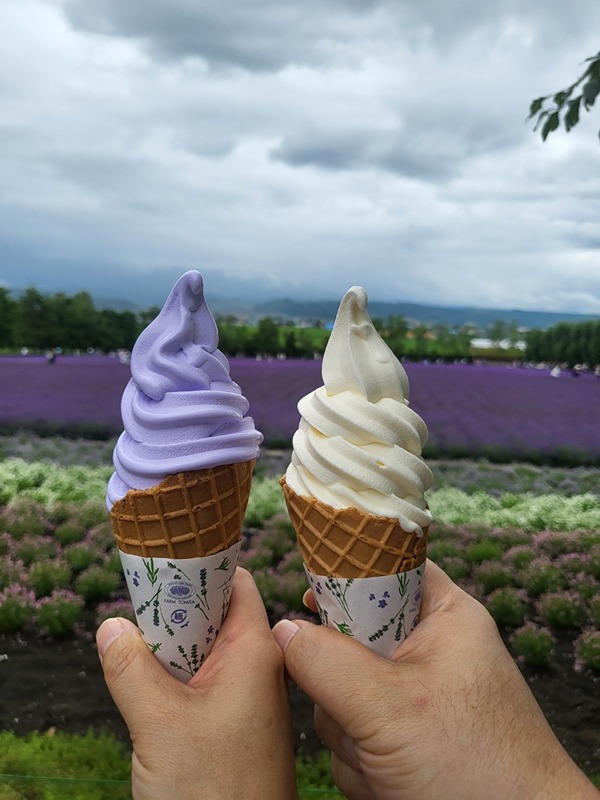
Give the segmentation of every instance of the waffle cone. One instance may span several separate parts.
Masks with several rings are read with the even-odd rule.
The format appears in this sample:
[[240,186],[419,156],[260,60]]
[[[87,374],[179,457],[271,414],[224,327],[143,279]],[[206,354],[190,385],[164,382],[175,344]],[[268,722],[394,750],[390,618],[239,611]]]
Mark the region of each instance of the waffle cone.
[[360,578],[392,575],[414,569],[426,559],[428,528],[424,529],[422,536],[402,530],[397,519],[370,515],[352,507],[336,509],[311,497],[299,496],[286,484],[285,477],[280,480],[282,486],[290,518],[295,529],[299,546],[307,569],[313,574],[347,578]]
[[170,475],[158,485],[145,489],[133,489],[113,505],[111,516],[114,535],[119,549],[125,553],[147,557],[166,557],[187,558],[208,556],[226,549],[241,539],[243,522],[250,491],[252,473],[255,461],[251,461]]

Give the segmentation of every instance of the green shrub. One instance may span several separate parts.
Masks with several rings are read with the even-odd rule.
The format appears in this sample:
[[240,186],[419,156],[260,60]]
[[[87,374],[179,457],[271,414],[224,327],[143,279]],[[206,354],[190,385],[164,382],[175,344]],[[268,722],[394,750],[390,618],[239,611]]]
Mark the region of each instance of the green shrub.
[[91,565],[99,562],[99,556],[97,551],[92,547],[84,543],[75,543],[64,549],[64,557],[74,573],[80,572]]
[[576,552],[581,549],[581,536],[579,531],[543,531],[533,536],[533,545],[539,552],[548,556],[551,558]]
[[291,572],[301,574],[306,581],[306,575],[304,571],[304,567],[302,555],[296,547],[285,555],[277,566],[278,572],[285,574]]
[[80,505],[76,513],[76,517],[80,525],[86,530],[106,522],[108,518],[109,514],[106,507],[105,502],[89,501]]
[[7,504],[7,511],[9,515],[34,518],[42,518],[44,515],[44,506],[36,500],[24,494],[16,493]]
[[432,532],[433,542],[437,544],[442,541],[447,541],[456,542],[460,534],[456,527],[452,525],[447,525],[436,518]]
[[589,551],[594,545],[600,545],[600,530],[588,530],[586,531],[581,531],[580,534],[581,549],[585,552]]
[[0,591],[4,589],[12,583],[17,583],[19,578],[19,567],[8,559],[5,558],[0,560]]
[[52,537],[44,536],[35,536],[30,534],[25,536],[20,540],[15,543],[12,552],[12,557],[22,562],[25,567],[29,567],[34,561],[43,560],[48,560],[56,556],[57,552],[57,546]]
[[510,568],[499,561],[485,561],[474,567],[473,576],[483,590],[484,594],[488,594],[497,589],[509,586],[514,585],[514,579]]
[[544,623],[556,629],[570,630],[582,627],[586,620],[586,610],[580,597],[573,592],[562,591],[542,595],[536,604],[537,612]]
[[118,548],[115,546],[112,550],[104,554],[102,565],[106,570],[115,574],[121,579],[123,576],[123,570]]
[[473,564],[479,564],[485,561],[500,560],[503,555],[502,547],[497,542],[489,540],[481,540],[483,541],[474,542],[467,547],[466,554],[466,560]]
[[68,587],[71,579],[71,571],[69,566],[63,562],[57,560],[53,561],[40,561],[32,564],[27,574],[27,584],[34,591],[36,598],[50,595],[54,590]]
[[567,584],[567,579],[563,572],[555,565],[550,560],[546,555],[533,560],[520,574],[518,579],[521,584],[526,590],[530,597],[535,598],[545,593],[557,591],[566,588]]
[[122,617],[128,619],[133,622],[136,622],[135,613],[133,606],[130,600],[126,599],[116,600],[116,601],[101,603],[96,607],[95,620],[97,628],[107,619],[115,617]]
[[60,525],[68,521],[72,518],[76,505],[72,503],[62,502],[55,502],[49,506],[46,513],[50,522],[54,525]]
[[106,521],[93,527],[89,532],[88,536],[90,544],[97,548],[100,551],[107,552],[112,550],[116,547],[111,521]]
[[600,582],[590,574],[586,573],[581,573],[568,576],[568,588],[580,595],[585,602],[588,602],[597,596],[600,597]]
[[74,627],[81,618],[84,602],[82,598],[70,591],[59,590],[53,592],[50,596],[41,600],[37,608],[36,621],[42,633],[46,633],[53,637],[58,637],[73,633]]
[[540,667],[547,666],[553,651],[554,641],[553,637],[549,630],[529,622],[514,632],[511,636],[510,640],[515,654],[523,659],[524,663],[533,667]]
[[247,550],[240,552],[239,559],[239,564],[252,572],[268,567],[273,566],[273,553],[262,541],[255,547],[251,547]]
[[304,594],[307,588],[307,580],[304,572],[300,573],[288,571],[287,573],[276,572],[275,579],[275,585],[271,601],[271,605],[276,609],[281,606],[281,613],[285,614],[289,611],[301,612],[305,609],[302,600]]
[[278,584],[277,577],[272,568],[263,568],[255,571],[253,575],[256,584],[265,606],[268,610],[272,610],[278,600]]
[[265,522],[263,533],[260,538],[261,543],[266,547],[271,550],[275,562],[291,551],[296,549],[296,536],[293,527],[288,519],[281,516],[277,516]]
[[0,593],[0,633],[16,633],[23,629],[33,616],[35,604],[35,598],[32,592],[19,584],[12,584]]
[[596,579],[600,580],[600,544],[593,544],[589,551],[589,571]]
[[67,521],[58,526],[55,530],[54,534],[56,538],[64,547],[74,543],[79,542],[85,537],[85,528],[82,527],[79,522]]
[[561,555],[554,559],[554,565],[560,569],[567,577],[568,581],[568,574],[578,574],[588,571],[590,560],[588,554],[577,552],[570,553]]
[[38,516],[29,515],[14,517],[9,517],[6,522],[6,527],[11,536],[15,540],[19,540],[27,536],[40,536],[44,534],[46,526]]
[[108,600],[120,583],[119,577],[115,573],[104,568],[98,565],[92,565],[79,574],[75,581],[75,589],[84,599],[88,603]]
[[531,541],[531,534],[517,528],[510,527],[506,528],[495,529],[493,532],[493,538],[502,548],[505,552],[516,547],[529,545]]
[[466,577],[470,573],[470,568],[462,558],[449,556],[437,562],[439,567],[445,571],[448,576],[454,581],[459,581]]
[[511,548],[504,554],[503,561],[510,564],[515,570],[521,570],[527,567],[538,555],[535,549],[529,545],[521,544]]
[[455,541],[447,540],[437,540],[436,540],[428,544],[427,553],[427,557],[439,565],[440,562],[450,557],[461,557],[463,553],[463,549]]
[[265,522],[277,514],[285,512],[285,503],[282,490],[277,479],[266,479],[253,482],[245,517],[245,525],[249,527],[262,527]]
[[47,462],[26,463],[23,459],[8,459],[0,464],[0,503],[13,503],[17,497],[20,501],[36,502],[47,508],[58,502],[85,502],[89,500],[102,501],[106,491],[106,483],[112,471],[111,467],[83,467],[79,466],[63,467]]
[[588,610],[590,620],[592,624],[596,629],[600,630],[600,594],[590,599]]
[[574,649],[577,662],[584,668],[596,673],[600,673],[600,631],[588,630],[582,633],[574,643]]
[[507,587],[494,590],[485,600],[485,605],[499,627],[517,628],[524,623],[527,606],[522,592],[515,588],[511,587]]

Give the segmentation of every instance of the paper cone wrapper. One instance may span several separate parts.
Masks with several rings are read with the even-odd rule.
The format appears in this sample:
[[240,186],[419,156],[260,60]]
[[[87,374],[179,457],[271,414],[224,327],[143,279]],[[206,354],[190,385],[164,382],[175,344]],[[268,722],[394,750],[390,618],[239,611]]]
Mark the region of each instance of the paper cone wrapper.
[[111,511],[113,529],[140,630],[149,647],[167,670],[184,682],[189,680],[205,660],[226,615],[241,541],[241,533],[250,490],[254,461],[167,476],[162,483],[147,489],[129,491],[125,497],[115,503]]
[[290,518],[295,529],[307,576],[317,604],[322,623],[356,639],[384,657],[390,657],[418,622],[426,555],[428,528],[420,535],[402,529],[397,519],[366,514],[355,508],[336,509],[313,498],[296,495],[283,478],[281,482]]

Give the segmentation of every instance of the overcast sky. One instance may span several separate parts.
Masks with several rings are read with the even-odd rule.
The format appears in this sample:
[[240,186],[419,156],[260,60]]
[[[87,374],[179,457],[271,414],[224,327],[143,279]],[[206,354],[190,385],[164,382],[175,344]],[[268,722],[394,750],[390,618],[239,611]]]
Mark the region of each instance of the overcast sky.
[[352,284],[364,284],[371,298],[435,304],[600,313],[600,107],[593,109],[571,133],[556,132],[544,143],[525,120],[531,99],[567,87],[584,69],[583,60],[600,50],[600,3],[596,0],[494,0],[276,0],[0,0],[0,284],[15,290],[31,285],[48,292],[87,289],[100,298],[122,298],[143,306],[160,301],[181,272],[194,267],[205,273],[208,294],[337,298]]

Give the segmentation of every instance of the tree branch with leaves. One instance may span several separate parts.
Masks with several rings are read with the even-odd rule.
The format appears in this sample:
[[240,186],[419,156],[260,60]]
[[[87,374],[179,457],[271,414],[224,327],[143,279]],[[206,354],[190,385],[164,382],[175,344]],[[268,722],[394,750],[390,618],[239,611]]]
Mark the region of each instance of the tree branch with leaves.
[[538,117],[534,128],[535,132],[541,127],[542,140],[545,141],[549,134],[557,130],[562,122],[567,132],[579,123],[581,110],[589,111],[593,106],[600,91],[600,51],[595,55],[584,60],[588,65],[585,71],[572,85],[561,91],[533,100],[530,106],[528,120]]

